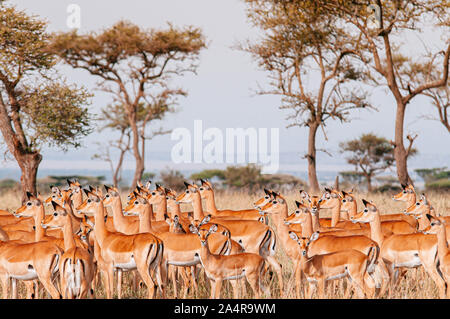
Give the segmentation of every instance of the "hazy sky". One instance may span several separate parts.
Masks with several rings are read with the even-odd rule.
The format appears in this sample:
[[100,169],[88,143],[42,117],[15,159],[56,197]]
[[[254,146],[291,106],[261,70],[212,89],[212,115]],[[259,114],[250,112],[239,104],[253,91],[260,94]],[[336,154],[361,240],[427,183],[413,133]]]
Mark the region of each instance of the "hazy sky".
[[[69,1],[61,0],[19,1],[9,1],[30,14],[35,14],[47,19],[49,23],[49,31],[69,31],[66,21],[68,16],[67,8],[70,3],[78,4],[81,8],[81,33],[92,30],[97,30],[110,26],[120,19],[126,19],[143,27],[165,27],[168,21],[178,26],[191,25],[201,27],[208,41],[208,48],[202,52],[197,75],[188,75],[176,82],[188,91],[189,95],[185,98],[180,98],[179,112],[168,116],[163,125],[167,128],[185,127],[192,129],[194,119],[202,119],[204,128],[213,127],[224,129],[228,127],[280,128],[280,151],[304,154],[307,146],[307,130],[303,128],[285,128],[288,123],[285,119],[288,113],[278,110],[278,98],[271,96],[256,96],[252,93],[258,83],[267,83],[266,74],[258,69],[248,54],[231,48],[236,42],[258,37],[258,30],[252,29],[246,17],[244,2],[239,0],[178,0],[152,1],[132,0],[124,1],[98,0],[94,1],[74,0]],[[322,132],[318,134],[318,148],[327,148],[338,157],[342,156],[336,152],[338,143],[366,132],[374,132],[390,139],[394,137],[394,120],[395,110],[393,97],[386,89],[378,88],[372,94],[372,103],[378,108],[379,112],[358,111],[353,114],[353,122],[344,124],[331,121],[327,123],[327,134],[329,141],[325,142]],[[421,114],[435,113],[427,100],[419,97],[408,107],[405,123],[405,133],[419,133],[415,146],[424,154],[449,154],[450,136],[440,123],[419,118]],[[108,136],[95,133],[85,139],[83,148],[62,154],[58,151],[44,149],[44,160],[41,167],[52,166],[46,163],[46,158],[83,159],[88,163],[94,147],[92,142],[106,140]],[[85,85],[90,89],[95,89],[96,79],[84,71],[62,67],[62,71],[70,81]],[[169,151],[176,142],[170,140],[170,135],[158,137],[149,143],[147,153],[153,151]],[[91,109],[97,110],[111,101],[109,96],[94,90],[95,96]],[[421,45],[419,41],[412,39],[403,44],[406,50],[415,50]],[[426,39],[431,45],[436,44],[441,35],[431,34]],[[319,171],[321,167],[334,159],[320,155],[319,160]]]

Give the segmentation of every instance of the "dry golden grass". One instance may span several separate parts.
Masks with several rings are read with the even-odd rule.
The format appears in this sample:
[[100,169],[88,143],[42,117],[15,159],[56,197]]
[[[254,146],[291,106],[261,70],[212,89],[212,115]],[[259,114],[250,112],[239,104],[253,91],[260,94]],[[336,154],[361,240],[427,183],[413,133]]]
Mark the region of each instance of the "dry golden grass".
[[[438,298],[438,293],[435,284],[423,270],[420,268],[407,271],[406,279],[402,279],[393,296],[395,298],[407,298],[411,299],[424,298]],[[251,208],[253,202],[262,195],[250,195],[244,192],[225,192],[216,194],[216,201],[218,209],[238,209]],[[391,194],[372,194],[356,193],[360,209],[362,207],[361,198],[374,201],[381,213],[395,213],[402,212],[405,208],[405,203],[392,201]],[[279,244],[276,257],[283,267],[283,275],[285,283],[285,298],[296,298],[292,263],[283,251]],[[450,215],[450,193],[429,193],[427,196],[435,208],[436,212],[442,215]],[[136,292],[131,288],[132,277],[130,273],[124,273],[123,298],[146,298],[146,288],[139,288]],[[0,194],[0,209],[15,210],[20,206],[20,199],[15,193]],[[197,293],[190,292],[186,298],[208,298],[210,294],[210,289],[201,271],[198,285],[199,289]],[[281,296],[276,276],[267,273],[263,282],[271,288],[271,298],[280,298]],[[327,291],[327,298],[343,298],[343,287],[347,284],[342,280],[336,286],[335,291]],[[298,191],[281,194],[287,199],[290,213],[294,210],[295,200],[299,200]],[[222,288],[221,298],[232,298],[232,287],[227,281]],[[100,282],[96,290],[96,298],[105,298],[103,286]],[[167,289],[167,298],[173,298],[172,284],[168,284]],[[250,286],[246,284],[247,293],[240,298],[252,298]],[[330,217],[328,210],[322,210],[321,217]],[[183,204],[182,209],[191,211],[192,207]],[[25,296],[22,284],[19,292],[20,296]],[[46,294],[41,292],[40,297],[47,298]],[[182,296],[182,290],[179,286],[179,296]]]

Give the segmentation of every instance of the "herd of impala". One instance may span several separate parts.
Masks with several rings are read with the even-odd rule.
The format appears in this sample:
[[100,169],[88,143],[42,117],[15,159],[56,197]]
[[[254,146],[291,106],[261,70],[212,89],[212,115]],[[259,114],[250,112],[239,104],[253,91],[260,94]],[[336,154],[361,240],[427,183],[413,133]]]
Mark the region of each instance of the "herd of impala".
[[[189,291],[198,291],[198,276],[202,274],[211,287],[211,298],[219,298],[223,281],[230,281],[234,298],[247,296],[246,281],[250,285],[254,298],[271,297],[271,290],[263,283],[274,282],[272,274],[276,275],[279,290],[281,297],[286,295],[282,267],[275,257],[277,248],[283,250],[294,266],[295,292],[298,297],[311,298],[315,292],[323,299],[327,286],[333,286],[336,279],[347,279],[345,297],[369,298],[391,296],[408,269],[422,267],[438,287],[440,298],[450,297],[450,254],[447,242],[447,217],[438,216],[424,193],[418,199],[412,185],[403,185],[403,190],[392,199],[405,202],[407,208],[399,214],[380,214],[375,204],[362,199],[364,208],[358,212],[356,198],[352,193],[327,189],[320,196],[301,191],[294,213],[289,214],[287,200],[277,192],[265,189],[265,196],[253,203],[255,209],[239,210],[217,210],[213,187],[209,181],[202,180],[200,185],[185,183],[186,190],[179,194],[157,184],[152,191],[150,181],[145,185],[140,184],[128,195],[125,208],[117,188],[105,186],[105,190],[98,188],[82,188],[78,182],[68,180],[68,188],[52,187],[51,194],[47,199],[28,193],[24,205],[12,213],[0,210],[0,277],[3,298],[18,298],[17,281],[23,281],[27,298],[37,298],[45,291],[52,298],[94,298],[101,279],[107,298],[113,298],[115,288],[119,299],[122,297],[123,272],[131,272],[131,289],[147,288],[148,298],[165,298],[167,285],[172,284],[174,296],[178,297],[178,284],[182,287],[183,299]],[[322,209],[331,209],[331,218],[323,218],[318,215]],[[181,211],[181,203],[191,204],[192,211]]]

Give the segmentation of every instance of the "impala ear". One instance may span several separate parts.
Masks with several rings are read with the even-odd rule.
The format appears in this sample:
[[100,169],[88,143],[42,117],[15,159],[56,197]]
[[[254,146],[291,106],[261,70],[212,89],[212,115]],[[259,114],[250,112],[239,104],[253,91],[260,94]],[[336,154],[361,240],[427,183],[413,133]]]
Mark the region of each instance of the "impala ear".
[[185,181],[184,182],[184,186],[185,184],[186,188],[189,188],[191,185]]
[[292,231],[289,231],[289,236],[292,240],[297,241],[298,241],[298,237],[296,233]]
[[408,186],[402,183],[401,186],[404,191],[407,187]]
[[103,185],[106,191],[106,192],[110,192],[108,191],[112,188],[106,185]]
[[343,191],[341,191],[343,198],[344,198],[349,194],[347,192]]
[[200,179],[200,181],[202,185],[206,184],[206,181],[204,179]]
[[216,224],[214,224],[210,227],[209,232],[210,233],[215,233],[217,231],[218,227],[218,225]]
[[299,207],[300,209],[301,203],[297,201],[295,201],[295,202],[295,203],[298,209]]
[[325,188],[325,191],[331,193],[331,190],[329,188]]
[[190,224],[189,227],[190,232],[195,234],[199,234],[198,230],[194,225]]
[[265,188],[264,189],[265,194],[270,196],[271,194],[271,192]]
[[432,215],[428,214],[426,214],[427,219],[431,222],[431,219],[434,217]]
[[319,237],[319,232],[317,231],[313,233],[310,238],[309,242],[312,242],[318,239]]
[[363,199],[362,200],[362,201],[365,207],[367,207],[367,206],[369,203],[367,200]]

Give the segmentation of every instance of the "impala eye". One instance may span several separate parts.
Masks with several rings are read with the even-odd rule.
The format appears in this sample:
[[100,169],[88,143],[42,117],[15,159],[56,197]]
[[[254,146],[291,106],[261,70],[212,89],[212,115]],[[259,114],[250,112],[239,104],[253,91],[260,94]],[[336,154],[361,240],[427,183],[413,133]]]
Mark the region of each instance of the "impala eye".
[[367,213],[368,211],[368,209],[364,209],[364,213]]
[[58,214],[55,212],[53,215],[56,217]]
[[420,202],[417,202],[416,205],[419,206],[420,206]]
[[106,194],[105,197],[108,198],[111,196],[108,194]]
[[275,200],[271,202],[274,204],[277,204],[277,201]]
[[342,202],[345,203],[346,201],[346,199],[343,199]]
[[135,201],[134,204],[137,205],[140,203],[137,201]]
[[90,203],[93,201],[90,199],[88,199],[87,202]]
[[151,195],[154,196],[156,195],[156,192],[152,192]]
[[265,196],[264,199],[267,199],[265,200],[269,199],[269,196]]
[[202,191],[205,189],[202,187],[198,188]]
[[185,193],[189,193],[189,190],[186,190]]

